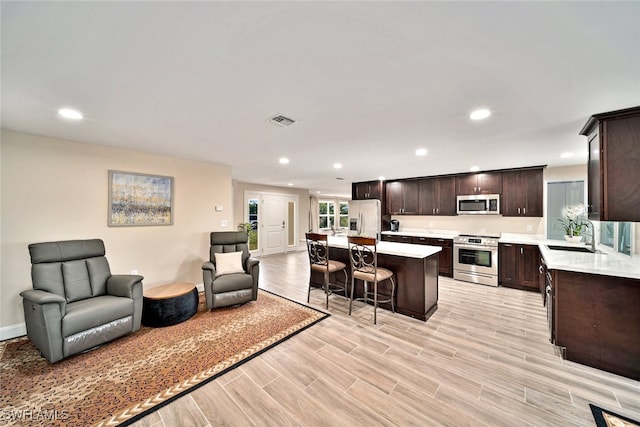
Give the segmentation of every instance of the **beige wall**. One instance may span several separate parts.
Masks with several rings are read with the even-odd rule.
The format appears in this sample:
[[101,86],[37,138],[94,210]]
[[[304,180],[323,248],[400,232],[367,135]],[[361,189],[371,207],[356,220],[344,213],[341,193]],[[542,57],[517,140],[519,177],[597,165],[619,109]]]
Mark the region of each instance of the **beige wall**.
[[[201,265],[209,255],[208,234],[212,231],[234,229],[231,170],[228,166],[162,156],[130,150],[49,138],[3,130],[1,144],[1,227],[0,336],[23,322],[22,303],[18,292],[31,287],[29,255],[27,245],[34,242],[71,239],[100,238],[105,242],[107,256],[113,273],[128,273],[135,269],[145,277],[144,287],[177,281],[202,282]],[[108,173],[109,169],[174,177],[174,224],[170,226],[107,227],[108,185]],[[214,212],[214,205],[223,206],[223,212]],[[228,227],[221,226],[221,221],[227,221]]]

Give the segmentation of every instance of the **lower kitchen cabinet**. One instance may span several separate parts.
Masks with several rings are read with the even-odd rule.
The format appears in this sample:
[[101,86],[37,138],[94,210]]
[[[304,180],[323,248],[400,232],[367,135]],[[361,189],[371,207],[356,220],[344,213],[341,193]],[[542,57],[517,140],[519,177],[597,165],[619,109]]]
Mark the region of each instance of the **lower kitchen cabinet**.
[[640,380],[640,279],[627,278],[558,270],[552,270],[553,279],[552,324],[554,342],[561,350],[563,358],[636,380]]
[[539,278],[540,255],[537,245],[516,244],[506,243],[499,243],[499,257],[498,261],[499,269],[499,282],[502,286],[534,291],[540,292]]
[[439,252],[439,275],[449,277],[453,277],[453,239],[419,237],[404,235],[383,234],[381,240],[386,241],[402,243],[409,243],[433,246],[438,246],[442,248],[441,252]]
[[442,249],[439,255],[439,275],[449,277],[453,277],[453,239],[420,237],[413,237],[412,243],[433,246],[440,246]]

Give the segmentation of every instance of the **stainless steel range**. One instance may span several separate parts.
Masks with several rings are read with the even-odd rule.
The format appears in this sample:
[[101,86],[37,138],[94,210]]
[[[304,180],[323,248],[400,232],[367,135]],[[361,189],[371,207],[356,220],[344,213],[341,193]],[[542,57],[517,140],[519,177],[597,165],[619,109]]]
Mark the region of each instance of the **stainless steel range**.
[[454,279],[491,286],[498,286],[498,244],[499,236],[468,235],[465,234],[454,237]]

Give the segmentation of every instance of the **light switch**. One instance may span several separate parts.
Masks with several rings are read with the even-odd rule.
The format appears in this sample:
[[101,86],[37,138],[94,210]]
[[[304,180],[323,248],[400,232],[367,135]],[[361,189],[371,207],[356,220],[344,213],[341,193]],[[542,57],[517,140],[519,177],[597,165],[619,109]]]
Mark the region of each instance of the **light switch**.
[[222,212],[223,210],[223,206],[219,205],[216,205],[215,207],[215,211],[218,212]]

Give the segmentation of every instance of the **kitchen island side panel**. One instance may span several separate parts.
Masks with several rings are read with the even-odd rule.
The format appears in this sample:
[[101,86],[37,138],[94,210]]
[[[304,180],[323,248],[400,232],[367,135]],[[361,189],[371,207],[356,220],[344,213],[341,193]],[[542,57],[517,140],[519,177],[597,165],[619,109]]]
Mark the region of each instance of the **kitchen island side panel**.
[[[396,311],[401,314],[425,321],[437,309],[438,295],[438,279],[439,257],[438,253],[422,258],[418,258],[378,253],[378,266],[386,268],[393,271],[396,284]],[[351,282],[348,249],[331,247],[331,258],[346,263],[349,276],[349,286]],[[362,281],[356,281],[354,292],[354,298],[362,297],[364,290]],[[380,292],[388,293],[390,289],[389,283],[386,281],[379,284]],[[318,286],[322,283],[322,275],[314,273],[311,281]],[[381,308],[391,310],[391,304],[380,304]]]
[[557,270],[555,285],[555,302],[554,311],[556,334],[556,345],[564,348],[563,354],[566,359],[640,381],[640,280]]

